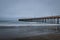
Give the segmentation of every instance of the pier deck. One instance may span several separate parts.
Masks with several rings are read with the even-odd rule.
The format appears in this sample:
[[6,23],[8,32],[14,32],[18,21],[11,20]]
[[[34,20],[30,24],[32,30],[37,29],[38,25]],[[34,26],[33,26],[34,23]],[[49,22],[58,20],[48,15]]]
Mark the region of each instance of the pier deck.
[[54,22],[54,24],[59,24],[60,22],[60,16],[47,16],[49,17],[45,17],[35,18],[31,18],[19,19],[19,21],[24,21],[35,22],[45,22],[46,24],[47,20],[49,21],[50,20],[54,20],[51,22]]

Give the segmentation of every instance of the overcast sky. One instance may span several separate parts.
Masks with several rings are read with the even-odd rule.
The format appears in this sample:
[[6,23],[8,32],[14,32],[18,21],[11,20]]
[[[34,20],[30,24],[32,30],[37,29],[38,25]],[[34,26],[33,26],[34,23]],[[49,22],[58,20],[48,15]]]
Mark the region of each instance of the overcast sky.
[[47,16],[56,15],[60,15],[60,0],[0,0],[0,18],[25,18],[38,17]]

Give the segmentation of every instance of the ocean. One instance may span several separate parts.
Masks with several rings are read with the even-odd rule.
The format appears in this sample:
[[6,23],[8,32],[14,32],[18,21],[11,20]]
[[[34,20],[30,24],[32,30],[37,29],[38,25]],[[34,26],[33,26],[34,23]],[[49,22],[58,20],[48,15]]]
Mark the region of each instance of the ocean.
[[[56,31],[51,29],[47,29],[48,28],[47,26],[14,26],[14,27],[13,26],[10,26],[10,27],[9,26],[6,27],[6,26],[3,27],[3,26],[0,26],[0,40],[1,38],[19,38],[19,37],[28,37],[28,36],[42,35],[42,34],[54,33]],[[17,24],[42,24],[38,22],[23,22],[23,21],[17,21],[17,20],[2,20],[0,21],[0,24],[6,24],[6,25],[14,24],[17,25]],[[1,27],[2,27],[2,28]],[[11,28],[10,28],[11,27]]]

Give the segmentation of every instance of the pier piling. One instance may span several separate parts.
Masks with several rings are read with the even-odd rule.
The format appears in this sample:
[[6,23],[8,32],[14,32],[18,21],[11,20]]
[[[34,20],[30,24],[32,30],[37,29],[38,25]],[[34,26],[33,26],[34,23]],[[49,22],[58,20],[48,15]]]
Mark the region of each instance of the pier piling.
[[[60,18],[60,16],[48,16],[48,17],[40,17],[40,18],[25,18],[25,19],[19,19],[19,21],[42,22],[42,23],[44,22],[44,23],[47,23],[47,22],[50,23],[50,19],[52,23],[55,24],[55,23],[57,24],[60,24],[59,22],[60,22],[59,18]],[[57,19],[57,20],[56,20]],[[32,20],[33,20],[33,21]],[[34,21],[35,20],[35,21]],[[40,20],[40,21],[39,20]],[[57,22],[57,23],[56,22]]]

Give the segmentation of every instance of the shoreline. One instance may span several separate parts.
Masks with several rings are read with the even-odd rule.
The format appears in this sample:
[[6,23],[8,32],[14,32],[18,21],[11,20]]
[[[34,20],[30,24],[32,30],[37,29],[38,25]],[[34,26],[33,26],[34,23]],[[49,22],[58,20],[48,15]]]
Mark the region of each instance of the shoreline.
[[[10,38],[6,39],[7,40],[60,40],[60,33],[49,33],[51,34],[40,35],[32,36],[19,38],[18,37],[16,38]],[[5,39],[0,39],[1,40],[5,40]]]
[[[60,33],[59,34],[55,32],[53,33],[52,31],[51,33],[44,34],[43,33],[41,35],[36,35],[33,33],[31,34],[31,36],[29,36],[29,34],[28,34],[28,37],[27,34],[26,35],[23,35],[24,37],[22,37],[21,35],[19,36],[19,37],[16,37],[14,38],[15,37],[7,38],[7,39],[3,39],[3,38],[2,39],[0,38],[0,40],[55,40],[56,39],[56,40],[60,40]],[[24,25],[24,26],[20,26],[20,24],[18,24],[19,26],[16,26],[14,25],[14,26],[9,26],[10,25],[2,26],[0,24],[1,30],[2,28],[20,28],[20,27],[24,29],[24,27],[26,28],[28,28],[28,29],[26,29],[26,31],[23,32],[25,32],[30,29],[29,28],[32,30],[31,28],[33,28],[35,31],[36,29],[33,28],[33,27],[35,27],[35,23],[34,26],[31,25],[31,26],[28,25],[28,26],[26,26]],[[38,24],[38,27],[45,27],[45,29],[48,29],[48,30],[56,30],[56,27],[60,27],[60,25],[58,24],[56,25],[56,24],[47,24],[45,25],[45,24],[42,24],[42,26],[41,26],[41,24]],[[45,26],[47,25],[47,28]],[[19,29],[17,30],[18,31],[18,30],[20,31]],[[57,29],[59,31],[59,29]],[[39,28],[40,31],[40,28]],[[59,25],[57,26],[57,25]],[[37,29],[38,30],[38,28]],[[50,26],[49,26],[50,25]],[[36,26],[37,27],[37,26]],[[43,28],[44,29],[44,28]],[[23,31],[23,30],[22,31]],[[17,35],[18,36],[18,35]],[[21,37],[20,36],[21,36]]]
[[60,26],[60,24],[0,24],[0,26]]

